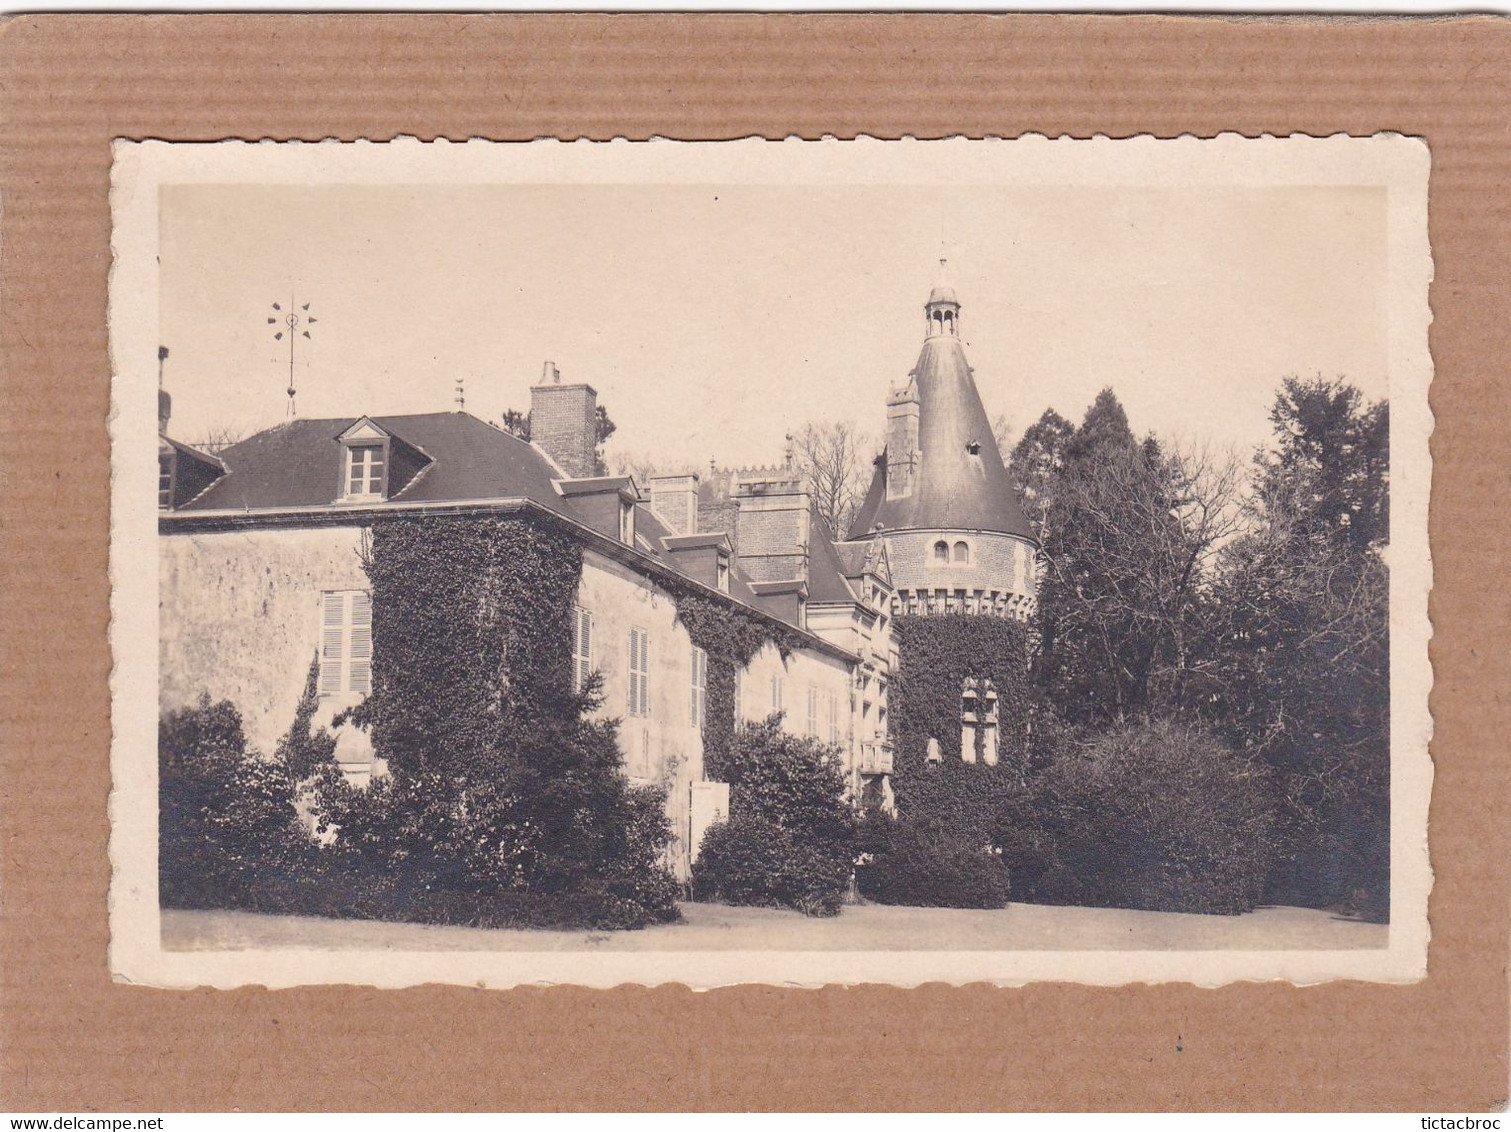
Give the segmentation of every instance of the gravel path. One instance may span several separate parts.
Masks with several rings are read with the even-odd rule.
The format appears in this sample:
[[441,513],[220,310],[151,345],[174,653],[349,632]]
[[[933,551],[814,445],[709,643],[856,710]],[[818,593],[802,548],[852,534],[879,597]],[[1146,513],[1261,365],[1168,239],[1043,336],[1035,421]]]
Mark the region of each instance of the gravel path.
[[242,912],[164,910],[162,917],[163,948],[182,951],[299,948],[423,951],[468,951],[935,950],[1348,950],[1386,947],[1389,927],[1344,919],[1323,911],[1285,907],[1265,908],[1241,916],[1213,916],[1106,909],[1020,905],[989,911],[851,905],[833,919],[810,919],[791,912],[692,903],[683,905],[684,923],[631,932],[604,933],[496,930],[263,915]]

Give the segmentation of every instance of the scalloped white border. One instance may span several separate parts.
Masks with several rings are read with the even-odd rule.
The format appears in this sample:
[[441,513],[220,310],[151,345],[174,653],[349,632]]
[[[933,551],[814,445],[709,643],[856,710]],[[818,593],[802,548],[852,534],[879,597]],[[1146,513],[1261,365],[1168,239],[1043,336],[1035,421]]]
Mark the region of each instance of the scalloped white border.
[[[439,981],[477,986],[683,984],[699,990],[743,982],[792,986],[1061,981],[1106,985],[1169,982],[1214,986],[1245,980],[1410,982],[1426,975],[1430,875],[1426,818],[1432,778],[1428,599],[1432,570],[1426,525],[1431,478],[1428,327],[1432,266],[1427,229],[1429,154],[1424,141],[1387,133],[1364,138],[1222,134],[1215,138],[1066,138],[810,141],[653,142],[464,142],[116,142],[112,174],[113,254],[110,289],[112,488],[112,742],[110,966],[116,980],[165,987],[342,983],[394,987]],[[152,496],[134,488],[150,479],[156,441],[150,410],[121,412],[149,402],[156,385],[158,187],[169,183],[698,183],[711,181],[751,183],[1379,185],[1387,189],[1389,384],[1391,415],[1392,918],[1388,948],[1370,951],[634,952],[440,952],[268,950],[183,953],[161,949],[156,874],[157,533]]]

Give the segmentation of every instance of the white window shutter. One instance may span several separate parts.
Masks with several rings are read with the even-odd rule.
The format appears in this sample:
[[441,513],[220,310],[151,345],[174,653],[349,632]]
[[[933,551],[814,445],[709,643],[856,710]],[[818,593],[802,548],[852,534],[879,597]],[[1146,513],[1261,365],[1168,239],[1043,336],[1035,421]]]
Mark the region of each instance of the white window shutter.
[[582,645],[580,665],[580,679],[579,686],[585,686],[592,672],[592,645],[593,623],[592,614],[583,609],[580,617],[582,638]]
[[344,662],[346,594],[339,592],[325,592],[323,596],[321,657],[320,661],[320,694],[337,694],[343,690],[343,670]]
[[634,715],[645,715],[645,688],[643,676],[643,670],[646,663],[646,643],[644,630],[632,628],[629,635],[629,661],[628,686],[629,714]]
[[638,714],[638,691],[636,674],[638,658],[638,639],[636,630],[630,629],[628,643],[627,690],[627,706],[628,714],[633,716]]
[[649,646],[648,632],[641,630],[641,673],[640,677],[641,685],[640,697],[642,714],[649,716],[648,680],[649,660],[648,656]]
[[359,591],[350,595],[349,632],[349,682],[347,690],[365,695],[370,692],[371,683],[372,633],[372,605],[370,593]]

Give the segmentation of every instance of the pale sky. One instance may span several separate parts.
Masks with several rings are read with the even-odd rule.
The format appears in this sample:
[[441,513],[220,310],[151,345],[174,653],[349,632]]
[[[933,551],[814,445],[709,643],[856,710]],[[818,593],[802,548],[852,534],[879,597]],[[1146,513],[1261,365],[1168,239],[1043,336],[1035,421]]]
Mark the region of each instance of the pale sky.
[[506,407],[525,409],[546,358],[569,380],[592,383],[619,428],[610,449],[652,454],[663,468],[775,462],[787,431],[807,420],[846,418],[879,437],[888,388],[904,381],[923,339],[923,306],[945,245],[967,350],[989,415],[1007,412],[1017,434],[1050,405],[1077,422],[1100,387],[1112,385],[1137,431],[1248,447],[1269,437],[1267,409],[1284,375],[1344,375],[1373,399],[1386,396],[1386,192],[1376,188],[1216,188],[584,185],[164,186],[161,198],[161,343],[170,347],[166,383],[174,399],[173,436],[193,442],[220,425],[249,431],[284,420],[289,356],[266,319],[293,294],[318,320],[295,361],[300,416],[343,417],[452,410],[455,377],[465,377],[467,411],[496,421]]

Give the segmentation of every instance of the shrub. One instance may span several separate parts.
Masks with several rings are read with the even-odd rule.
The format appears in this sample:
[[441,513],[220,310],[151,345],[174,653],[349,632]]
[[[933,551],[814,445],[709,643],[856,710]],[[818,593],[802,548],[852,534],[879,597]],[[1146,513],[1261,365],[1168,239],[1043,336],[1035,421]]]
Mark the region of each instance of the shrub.
[[861,827],[862,863],[855,871],[860,895],[879,903],[914,906],[993,909],[1006,905],[1009,893],[1008,871],[1000,848],[931,823],[907,821],[877,815],[866,818]]
[[167,713],[159,721],[159,863],[160,903],[177,907],[266,907],[266,880],[272,876],[297,874],[312,862],[315,848],[300,824],[293,804],[294,780],[280,760],[266,759],[248,751],[239,712],[228,700],[213,703],[203,694],[196,705]]
[[334,835],[332,850],[349,875],[379,892],[378,899],[350,904],[346,915],[475,926],[629,929],[677,919],[678,886],[660,859],[671,836],[662,790],[632,786],[620,773],[612,726],[584,722],[577,740],[557,757],[579,765],[563,772],[576,779],[574,806],[561,805],[559,793],[525,788],[520,778],[480,782],[436,772],[388,774],[356,789],[332,766],[321,776],[315,791],[322,832]]
[[275,760],[285,765],[296,783],[301,783],[327,764],[334,762],[336,743],[335,737],[324,726],[312,731],[312,722],[319,708],[319,692],[320,658],[317,650],[307,671],[305,687],[296,707],[295,716],[291,727],[279,741],[275,753]]
[[760,723],[741,725],[735,732],[724,763],[731,791],[730,820],[707,831],[694,866],[694,892],[701,899],[721,900],[730,904],[793,908],[808,915],[836,915],[848,889],[854,856],[855,815],[845,796],[845,774],[837,749],[783,732],[779,712]]
[[1035,812],[1040,828],[1031,835],[1004,833],[1012,868],[1014,852],[1029,857],[1024,871],[1036,876],[1035,896],[1042,901],[1184,912],[1235,913],[1251,910],[1262,898],[1275,847],[1271,777],[1261,765],[1239,757],[1206,730],[1163,721],[1120,726],[1089,743],[1062,753],[1033,783],[1031,796],[1015,816]]
[[737,905],[792,908],[812,917],[837,915],[849,884],[852,864],[848,854],[839,855],[805,843],[789,831],[759,816],[744,816],[712,827],[704,837],[695,871],[694,893],[701,899],[714,899]]

